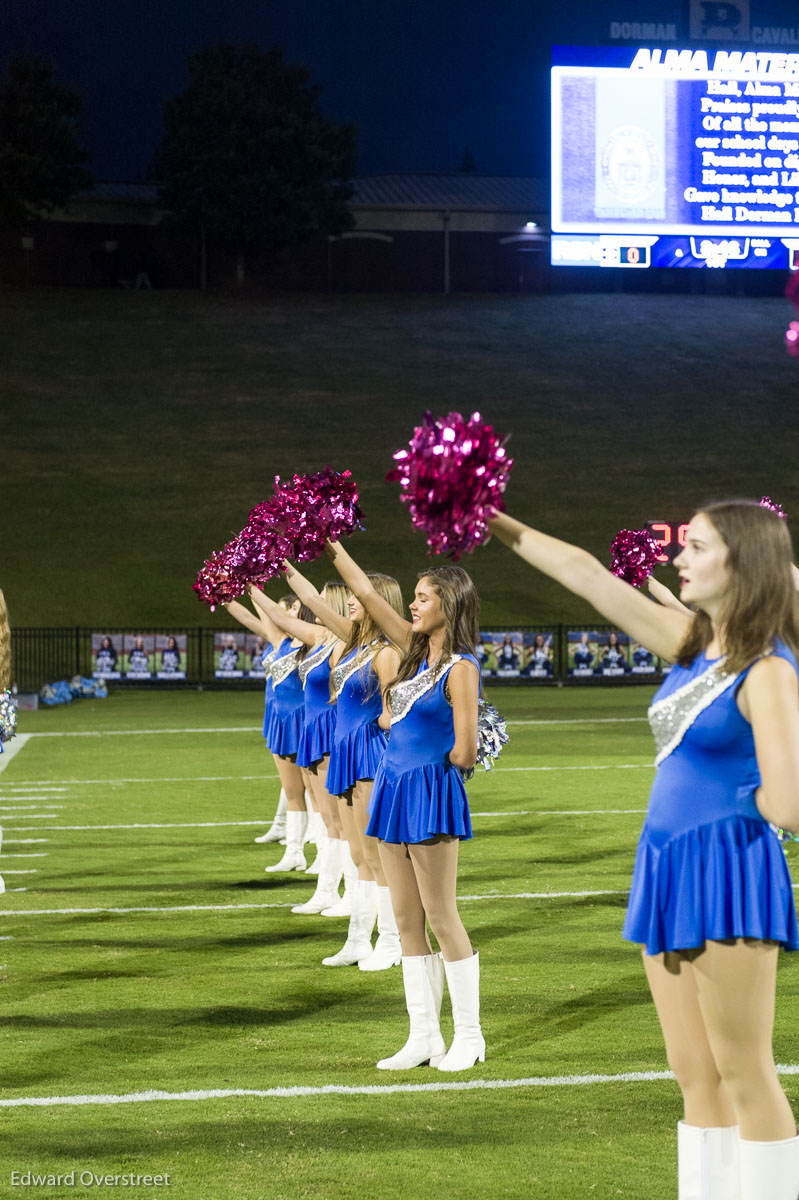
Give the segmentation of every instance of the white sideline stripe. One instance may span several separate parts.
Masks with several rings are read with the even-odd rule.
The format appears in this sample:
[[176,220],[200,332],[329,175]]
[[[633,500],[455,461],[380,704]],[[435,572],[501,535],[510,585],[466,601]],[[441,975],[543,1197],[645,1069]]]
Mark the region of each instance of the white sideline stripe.
[[[100,779],[73,779],[62,781],[68,784],[81,786],[92,785],[112,786],[124,784],[223,782],[236,782],[251,781],[266,782],[279,779],[278,773],[263,773],[255,775],[198,776],[161,777],[124,777]],[[598,765],[570,766],[553,765],[544,766],[496,767],[492,769],[491,774],[506,772],[544,772],[588,770],[635,769],[647,768],[654,769],[653,762]],[[477,778],[484,777],[482,772]]]
[[10,852],[12,853],[3,852],[2,857],[3,861],[8,858],[14,857],[19,858],[34,858],[46,857],[48,856],[47,852]]
[[[288,1099],[335,1095],[348,1096],[379,1096],[528,1088],[590,1086],[621,1083],[658,1083],[675,1079],[671,1071],[644,1071],[610,1075],[602,1074],[532,1077],[508,1080],[477,1080],[408,1084],[350,1086],[338,1085],[279,1087],[267,1089],[230,1088],[172,1092],[152,1090],[115,1095],[109,1094],[14,1098],[0,1099],[0,1107],[106,1105],[165,1101],[172,1102],[249,1097],[265,1099]],[[777,1073],[783,1075],[799,1075],[799,1067],[792,1065],[777,1065]]]
[[[89,915],[107,913],[123,914],[137,913],[192,912],[280,909],[291,908],[296,901],[276,902],[206,905],[191,905],[160,907],[139,906],[133,907],[60,908],[40,910],[0,910],[0,917],[6,916],[23,917],[33,915]],[[492,893],[481,895],[466,895],[457,897],[459,901],[571,898],[582,898],[586,896],[613,895],[622,895],[627,893],[627,889],[623,890],[508,894]]]
[[46,805],[41,803],[34,805],[7,805],[0,802],[0,817],[6,813],[12,811],[29,811],[33,809],[40,809],[43,807],[48,807],[61,810],[67,806],[64,805],[53,805],[48,802]]
[[4,843],[5,845],[18,844],[48,844],[50,839],[38,838],[28,838],[24,839],[14,838],[6,838]]
[[[21,815],[9,814],[2,814],[3,821],[23,819],[31,819],[35,820],[44,819],[58,819],[59,814],[55,813],[47,813],[43,814],[31,813],[19,814]],[[19,827],[27,829],[29,827]]]
[[[269,822],[269,818],[256,821],[242,821],[193,823],[153,824],[94,825],[90,826],[54,826],[42,827],[48,830],[67,831],[78,831],[144,829],[195,828],[237,826],[262,827]],[[30,827],[15,827],[15,831],[20,830],[25,831]],[[34,816],[29,819],[39,819]],[[51,814],[54,818],[57,814]]]
[[30,734],[16,734],[9,742],[4,745],[3,752],[0,756],[0,773],[6,769],[10,762],[25,746],[32,735]]
[[41,783],[29,783],[4,783],[0,784],[0,795],[8,793],[15,796],[21,796],[25,793],[30,792],[66,792],[66,787]]
[[15,940],[13,936],[9,935],[3,935],[5,936],[0,936],[0,941],[2,941]]
[[511,726],[538,726],[567,725],[585,725],[615,723],[646,723],[649,719],[645,716],[618,718],[595,718],[591,717],[579,719],[574,718],[568,719],[553,719],[507,720],[506,725]]
[[2,872],[3,876],[10,875],[21,875],[38,873],[36,869],[6,869],[4,866]]

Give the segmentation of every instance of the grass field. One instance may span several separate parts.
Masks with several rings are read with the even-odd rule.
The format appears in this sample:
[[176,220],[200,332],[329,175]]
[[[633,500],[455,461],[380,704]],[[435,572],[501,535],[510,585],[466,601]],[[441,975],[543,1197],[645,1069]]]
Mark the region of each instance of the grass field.
[[[277,779],[259,736],[260,699],[255,693],[113,693],[109,699],[21,715],[21,732],[29,737],[0,773],[0,817],[5,833],[0,866],[8,890],[2,900],[3,993],[0,1194],[19,1195],[11,1172],[75,1176],[75,1183],[30,1188],[33,1194],[59,1197],[164,1192],[175,1200],[331,1200],[338,1197],[561,1200],[666,1200],[676,1194],[674,1158],[680,1095],[669,1077],[637,950],[619,938],[626,890],[651,774],[652,749],[644,715],[650,689],[506,689],[494,696],[509,720],[512,740],[497,769],[469,784],[476,839],[463,847],[459,888],[463,918],[481,955],[487,1061],[460,1078],[421,1069],[387,1077],[373,1063],[402,1044],[407,1032],[399,970],[375,974],[321,967],[320,959],[343,942],[345,922],[289,913],[314,888],[310,876],[263,874],[280,849],[252,844],[275,806]],[[794,1065],[799,966],[784,956],[778,981],[777,1061]],[[171,1186],[131,1188],[79,1181],[81,1174],[169,1174]],[[799,1106],[799,1078],[785,1075],[789,1097]]]
[[[787,300],[654,294],[420,297],[288,297],[254,301],[188,293],[0,290],[0,411],[0,510],[4,514],[1,577],[15,625],[185,625],[208,620],[190,588],[201,560],[241,528],[251,507],[269,494],[274,476],[332,465],[351,468],[360,486],[367,527],[351,544],[366,568],[394,571],[408,595],[424,557],[424,538],[415,531],[384,475],[425,411],[478,410],[510,439],[516,462],[507,495],[509,510],[603,556],[617,531],[652,518],[683,519],[708,498],[769,493],[792,515],[799,505],[796,363],[785,354],[781,341],[792,312]],[[495,544],[469,558],[489,624],[591,620],[587,606],[533,573]],[[322,565],[311,570],[316,583],[327,578]]]

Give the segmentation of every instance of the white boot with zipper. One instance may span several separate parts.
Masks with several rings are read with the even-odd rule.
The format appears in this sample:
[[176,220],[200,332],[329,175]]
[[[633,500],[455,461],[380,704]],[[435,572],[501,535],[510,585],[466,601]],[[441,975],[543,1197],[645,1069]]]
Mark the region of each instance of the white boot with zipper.
[[739,1140],[741,1190],[739,1200],[796,1200],[799,1195],[799,1136],[784,1140],[767,1142]]
[[322,959],[323,965],[336,967],[353,965],[368,957],[372,953],[371,938],[377,912],[377,884],[373,881],[358,880],[357,887],[354,892],[353,909],[349,924],[347,938],[341,950],[336,954]]
[[254,839],[255,843],[269,843],[279,841],[285,838],[285,819],[287,808],[287,797],[284,789],[281,788],[278,806],[274,816],[269,830]]
[[358,883],[358,869],[352,858],[349,843],[344,839],[340,839],[339,846],[340,863],[344,881],[344,894],[331,906],[323,911],[321,915],[325,917],[347,917],[351,915],[352,911],[354,893]]
[[444,1059],[439,1065],[438,1070],[452,1072],[470,1069],[478,1061],[485,1062],[485,1043],[481,1030],[479,1014],[479,956],[476,951],[470,958],[453,962],[443,962],[452,1008],[454,1027],[454,1039]]
[[307,865],[302,846],[303,835],[308,815],[303,811],[288,810],[286,816],[286,846],[283,856],[279,862],[265,868],[266,873],[292,871],[304,871]]
[[388,887],[377,886],[377,920],[378,936],[374,949],[368,958],[359,962],[359,969],[363,971],[382,971],[400,964],[402,957],[401,945]]
[[335,872],[332,847],[339,844],[333,840],[328,838],[325,831],[324,838],[317,843],[319,868],[316,888],[310,899],[304,903],[293,907],[291,911],[296,914],[317,914],[335,902],[339,898],[333,883],[333,876]]
[[408,1070],[427,1063],[432,1067],[438,1066],[445,1056],[446,1048],[440,1029],[439,1020],[444,981],[444,971],[440,955],[403,956],[401,960],[406,1003],[410,1026],[409,1037],[402,1049],[391,1057],[379,1061],[376,1065],[380,1070]]
[[739,1175],[739,1142],[737,1126],[708,1128],[693,1126],[681,1121],[677,1126],[678,1142],[678,1200],[740,1200]]

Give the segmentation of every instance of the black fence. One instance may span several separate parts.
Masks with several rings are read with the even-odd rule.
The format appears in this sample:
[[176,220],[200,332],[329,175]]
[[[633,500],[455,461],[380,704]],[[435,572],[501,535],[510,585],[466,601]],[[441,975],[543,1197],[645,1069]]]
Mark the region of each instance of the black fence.
[[[262,688],[256,649],[250,647],[251,636],[214,626],[192,628],[115,628],[93,629],[77,627],[17,628],[12,631],[13,678],[20,692],[39,692],[44,685],[76,676],[102,678],[111,686],[161,688],[179,687]],[[573,684],[606,685],[658,682],[669,666],[610,625],[553,625],[493,627],[482,632],[479,650],[485,680],[488,684],[534,686]],[[146,644],[144,669],[132,670],[135,644]],[[238,659],[234,667],[223,657],[235,640]]]

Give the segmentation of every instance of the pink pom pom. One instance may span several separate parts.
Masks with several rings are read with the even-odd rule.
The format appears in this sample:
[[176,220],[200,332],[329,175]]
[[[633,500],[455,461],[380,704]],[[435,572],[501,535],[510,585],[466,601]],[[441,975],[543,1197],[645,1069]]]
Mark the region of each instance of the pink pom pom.
[[284,559],[308,563],[323,553],[326,538],[334,541],[362,526],[362,512],[358,504],[357,488],[349,470],[339,473],[327,467],[313,475],[295,475],[283,484],[276,476],[274,496],[252,509],[245,528],[220,551],[215,552],[204,564],[193,587],[199,598],[213,608],[244,594],[251,583],[261,583],[282,574]]
[[785,346],[786,350],[790,356],[799,359],[799,321],[791,321],[788,329],[785,334]]
[[779,503],[774,501],[768,496],[763,496],[759,502],[760,506],[768,509],[776,513],[780,517],[787,520],[787,515]]
[[475,412],[467,421],[457,412],[435,420],[429,412],[424,415],[423,424],[415,429],[408,450],[400,450],[393,456],[398,465],[388,473],[387,479],[401,483],[401,501],[409,507],[413,527],[425,531],[430,554],[445,554],[456,561],[465,553],[469,553],[491,536],[487,523],[493,513],[505,510],[501,497],[507,485],[512,462],[505,449],[505,441]]
[[632,531],[624,529],[617,534],[610,546],[611,560],[610,571],[615,575],[635,587],[641,587],[651,574],[661,553],[661,546],[647,530]]

